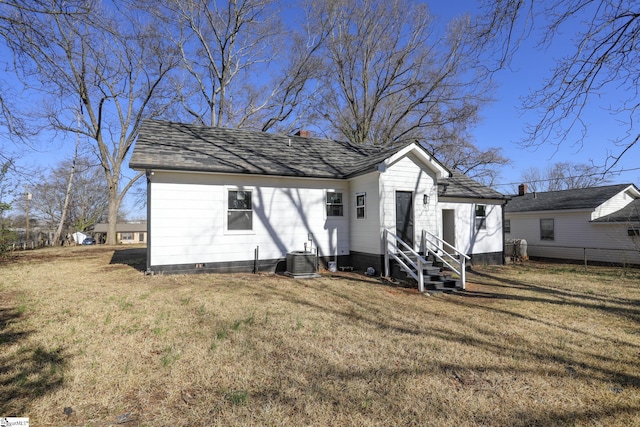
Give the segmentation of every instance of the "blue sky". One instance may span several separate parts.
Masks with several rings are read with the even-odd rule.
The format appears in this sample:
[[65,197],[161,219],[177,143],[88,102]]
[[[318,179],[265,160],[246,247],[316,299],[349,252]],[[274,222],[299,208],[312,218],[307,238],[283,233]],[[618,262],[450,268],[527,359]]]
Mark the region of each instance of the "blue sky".
[[[558,148],[550,140],[536,149],[522,149],[516,142],[524,138],[526,124],[535,121],[536,112],[524,112],[520,110],[521,98],[542,85],[545,78],[549,76],[555,61],[566,49],[570,49],[573,28],[567,28],[562,38],[545,51],[537,49],[535,36],[526,40],[519,49],[510,68],[498,72],[495,78],[497,85],[494,95],[495,101],[481,109],[482,121],[471,132],[475,143],[481,148],[502,147],[503,155],[513,162],[501,169],[501,176],[496,180],[497,190],[509,194],[519,184],[522,171],[534,166],[544,170],[548,165],[566,160],[575,163],[602,163],[607,153],[607,148],[612,149],[611,139],[622,134],[623,128],[605,111],[599,106],[592,106],[584,117],[589,127],[589,134],[581,146],[572,145],[569,140]],[[36,145],[41,149],[22,155],[21,163],[26,166],[38,165],[42,168],[54,166],[61,160],[70,158],[74,141],[60,141],[58,136],[42,135]],[[432,12],[439,17],[440,24],[445,25],[450,18],[458,14],[477,11],[477,2],[472,0],[429,1]],[[630,170],[612,178],[612,183],[640,183],[639,155],[640,146],[626,154],[618,168]],[[0,76],[6,85],[8,77],[2,74],[7,58],[6,52],[0,51]],[[615,102],[619,93],[602,94],[603,105]],[[3,153],[7,152],[6,140],[2,140]],[[131,216],[145,215],[140,211],[134,211]],[[131,206],[130,200],[126,205]]]
[[[559,162],[586,163],[602,164],[607,155],[607,151],[616,149],[611,141],[624,134],[626,127],[602,107],[609,105],[614,105],[625,93],[606,93],[601,95],[598,105],[592,105],[586,110],[583,118],[588,127],[588,134],[581,144],[576,144],[579,134],[573,133],[573,138],[563,142],[560,147],[556,147],[557,140],[550,140],[536,148],[523,149],[516,143],[525,138],[527,124],[533,124],[539,113],[534,111],[523,111],[521,99],[542,86],[546,78],[550,77],[556,59],[573,49],[572,39],[580,24],[576,22],[570,27],[563,27],[563,32],[548,49],[543,50],[537,47],[538,40],[535,33],[523,42],[516,54],[510,68],[499,71],[495,77],[497,88],[494,94],[495,101],[483,108],[481,112],[482,122],[471,131],[476,144],[481,147],[502,147],[504,156],[511,160],[511,164],[501,169],[501,176],[497,181],[497,190],[508,194],[516,186],[523,171],[531,167],[537,167],[543,171],[548,165]],[[611,177],[612,183],[631,183],[640,184],[640,147],[636,147],[624,156],[617,169],[624,169],[629,171]],[[477,0],[449,0],[445,2],[434,1],[429,3],[433,13],[441,17],[443,21],[460,12],[477,13]]]

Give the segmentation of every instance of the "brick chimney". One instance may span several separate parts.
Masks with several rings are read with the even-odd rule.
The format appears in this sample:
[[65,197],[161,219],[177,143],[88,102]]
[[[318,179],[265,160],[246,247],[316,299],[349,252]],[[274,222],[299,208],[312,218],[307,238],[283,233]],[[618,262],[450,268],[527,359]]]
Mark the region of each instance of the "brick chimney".
[[527,184],[523,183],[519,185],[518,190],[518,195],[521,196],[525,195],[528,191],[528,187]]
[[311,132],[312,131],[308,130],[300,129],[302,130],[298,130],[295,134],[297,136],[299,136],[307,138],[311,137]]

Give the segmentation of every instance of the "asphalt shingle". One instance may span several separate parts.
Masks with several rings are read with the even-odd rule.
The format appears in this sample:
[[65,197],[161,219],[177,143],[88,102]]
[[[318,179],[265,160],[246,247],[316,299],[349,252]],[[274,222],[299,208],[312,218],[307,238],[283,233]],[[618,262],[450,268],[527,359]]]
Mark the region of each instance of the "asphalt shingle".
[[[155,169],[300,177],[345,179],[372,171],[382,162],[410,144],[382,150],[378,147],[369,147],[334,140],[234,129],[228,129],[153,120],[147,120],[142,124],[130,162],[130,167],[136,169]],[[503,195],[469,178],[457,171],[453,171],[451,177],[447,179],[446,195],[453,197],[504,199]]]
[[458,171],[456,170],[451,170],[451,176],[439,183],[438,188],[439,197],[467,198],[488,199],[505,199],[504,195],[484,185],[479,183]]
[[383,151],[377,148],[356,145],[340,141],[244,130],[219,128],[158,121],[146,121],[142,124],[129,166],[135,169],[162,169],[303,177],[328,178],[346,178],[357,172],[365,172],[403,147],[398,147]]
[[513,196],[512,200],[507,204],[505,211],[509,213],[520,212],[546,211],[557,210],[584,209],[593,209],[633,184],[618,184],[606,186],[546,192],[534,192],[519,196]]

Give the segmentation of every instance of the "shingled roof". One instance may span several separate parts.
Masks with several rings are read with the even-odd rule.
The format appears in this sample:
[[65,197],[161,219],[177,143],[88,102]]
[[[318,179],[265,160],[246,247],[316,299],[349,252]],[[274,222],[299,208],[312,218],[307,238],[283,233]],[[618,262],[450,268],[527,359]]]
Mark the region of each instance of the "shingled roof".
[[[299,177],[345,179],[376,170],[377,166],[412,143],[386,149],[352,144],[335,140],[242,130],[211,127],[153,120],[149,120],[142,124],[129,165],[134,169],[156,169],[185,171],[250,174]],[[504,199],[503,195],[477,182],[457,171],[452,171],[450,177],[445,179],[447,196],[465,198]]]
[[634,184],[618,184],[606,186],[587,188],[545,192],[538,192],[528,193],[521,196],[513,196],[512,200],[507,204],[505,211],[509,213],[560,210],[585,209],[594,209],[609,199]]
[[504,200],[509,198],[485,185],[479,183],[458,171],[452,168],[450,177],[438,183],[438,194],[440,198],[446,197],[459,198],[492,199]]
[[142,124],[129,166],[134,169],[156,169],[285,176],[323,178],[348,178],[375,169],[379,163],[405,147],[401,146],[385,150],[332,140],[235,129],[229,129],[150,120]]

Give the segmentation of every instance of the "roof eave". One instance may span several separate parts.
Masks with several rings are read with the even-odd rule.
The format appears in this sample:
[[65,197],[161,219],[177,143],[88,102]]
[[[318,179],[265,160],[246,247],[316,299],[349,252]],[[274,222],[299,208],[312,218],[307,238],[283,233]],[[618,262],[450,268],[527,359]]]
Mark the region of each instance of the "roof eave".
[[438,196],[439,200],[444,199],[467,199],[467,200],[471,199],[484,200],[496,200],[501,201],[505,203],[512,199],[508,196],[496,197],[468,195],[455,195],[439,194]]
[[318,179],[337,180],[349,178],[351,175],[330,175],[308,174],[281,174],[268,172],[236,171],[214,170],[207,168],[181,167],[177,166],[155,165],[150,165],[130,164],[130,168],[137,170],[162,171],[169,172],[203,173],[226,175],[242,175],[263,176],[283,178],[299,178]]

